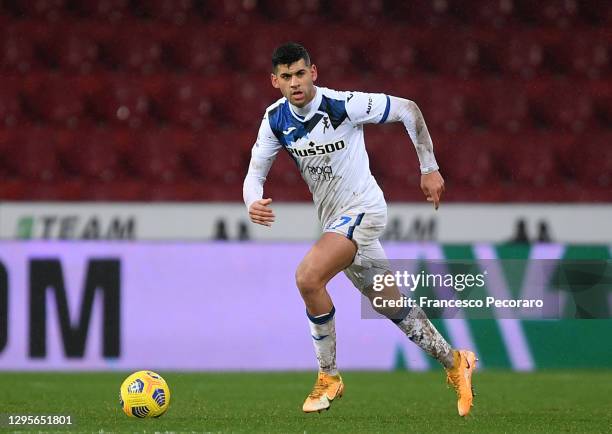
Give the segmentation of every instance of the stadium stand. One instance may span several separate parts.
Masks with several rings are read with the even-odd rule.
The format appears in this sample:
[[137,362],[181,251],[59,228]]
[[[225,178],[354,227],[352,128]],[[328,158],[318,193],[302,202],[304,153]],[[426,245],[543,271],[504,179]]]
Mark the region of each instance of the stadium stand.
[[[610,201],[612,166],[612,8],[607,1],[451,0],[377,1],[271,0],[37,0],[3,0],[0,9],[0,200],[241,200],[241,185],[263,110],[280,96],[269,84],[270,55],[275,45],[288,39],[304,43],[320,70],[320,84],[339,89],[380,91],[416,100],[424,113],[448,187],[446,201]],[[421,200],[416,159],[403,129],[395,125],[365,128],[372,169],[390,201]],[[289,157],[281,154],[270,175],[269,193],[279,200],[310,200]]]

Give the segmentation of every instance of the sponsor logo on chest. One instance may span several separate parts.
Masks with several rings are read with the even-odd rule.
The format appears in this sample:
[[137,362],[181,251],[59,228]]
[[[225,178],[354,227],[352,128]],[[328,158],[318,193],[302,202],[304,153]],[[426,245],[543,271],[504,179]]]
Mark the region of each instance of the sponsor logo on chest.
[[344,140],[340,140],[332,143],[322,144],[317,144],[311,140],[305,146],[297,148],[299,147],[292,146],[287,148],[292,155],[296,157],[307,157],[324,155],[333,153],[345,149],[346,146]]

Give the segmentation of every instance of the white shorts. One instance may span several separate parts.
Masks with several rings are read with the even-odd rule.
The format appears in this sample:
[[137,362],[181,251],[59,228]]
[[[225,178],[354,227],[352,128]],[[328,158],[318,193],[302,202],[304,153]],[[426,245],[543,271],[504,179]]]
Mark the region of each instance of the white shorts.
[[358,249],[352,264],[343,271],[357,289],[362,291],[373,284],[375,275],[383,274],[391,269],[379,239],[384,234],[387,218],[386,212],[370,213],[358,213],[350,211],[330,220],[323,227],[323,232],[334,232],[345,236],[356,243]]

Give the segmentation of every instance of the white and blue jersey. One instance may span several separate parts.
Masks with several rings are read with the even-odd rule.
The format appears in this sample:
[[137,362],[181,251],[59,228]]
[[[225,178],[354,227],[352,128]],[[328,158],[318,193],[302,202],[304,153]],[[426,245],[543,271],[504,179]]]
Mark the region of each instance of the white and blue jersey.
[[384,123],[389,115],[390,107],[390,97],[384,94],[373,94],[358,92],[346,92],[317,87],[315,98],[301,111],[289,103],[286,98],[281,98],[267,109],[259,130],[258,136],[252,150],[252,158],[249,173],[253,172],[264,179],[278,152],[283,148],[291,156],[309,187],[322,224],[326,224],[329,220],[349,211],[356,213],[386,212],[386,204],[381,190],[370,171],[364,140],[363,123]]

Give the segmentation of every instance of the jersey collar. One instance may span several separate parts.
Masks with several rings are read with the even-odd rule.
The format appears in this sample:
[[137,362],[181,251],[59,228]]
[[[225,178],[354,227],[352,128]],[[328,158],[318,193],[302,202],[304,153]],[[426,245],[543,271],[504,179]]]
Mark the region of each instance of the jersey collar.
[[315,96],[310,103],[309,103],[304,107],[300,108],[288,103],[292,116],[301,122],[305,122],[312,118],[316,113],[321,105],[322,97],[322,93],[320,89],[316,86],[314,86],[315,92]]

